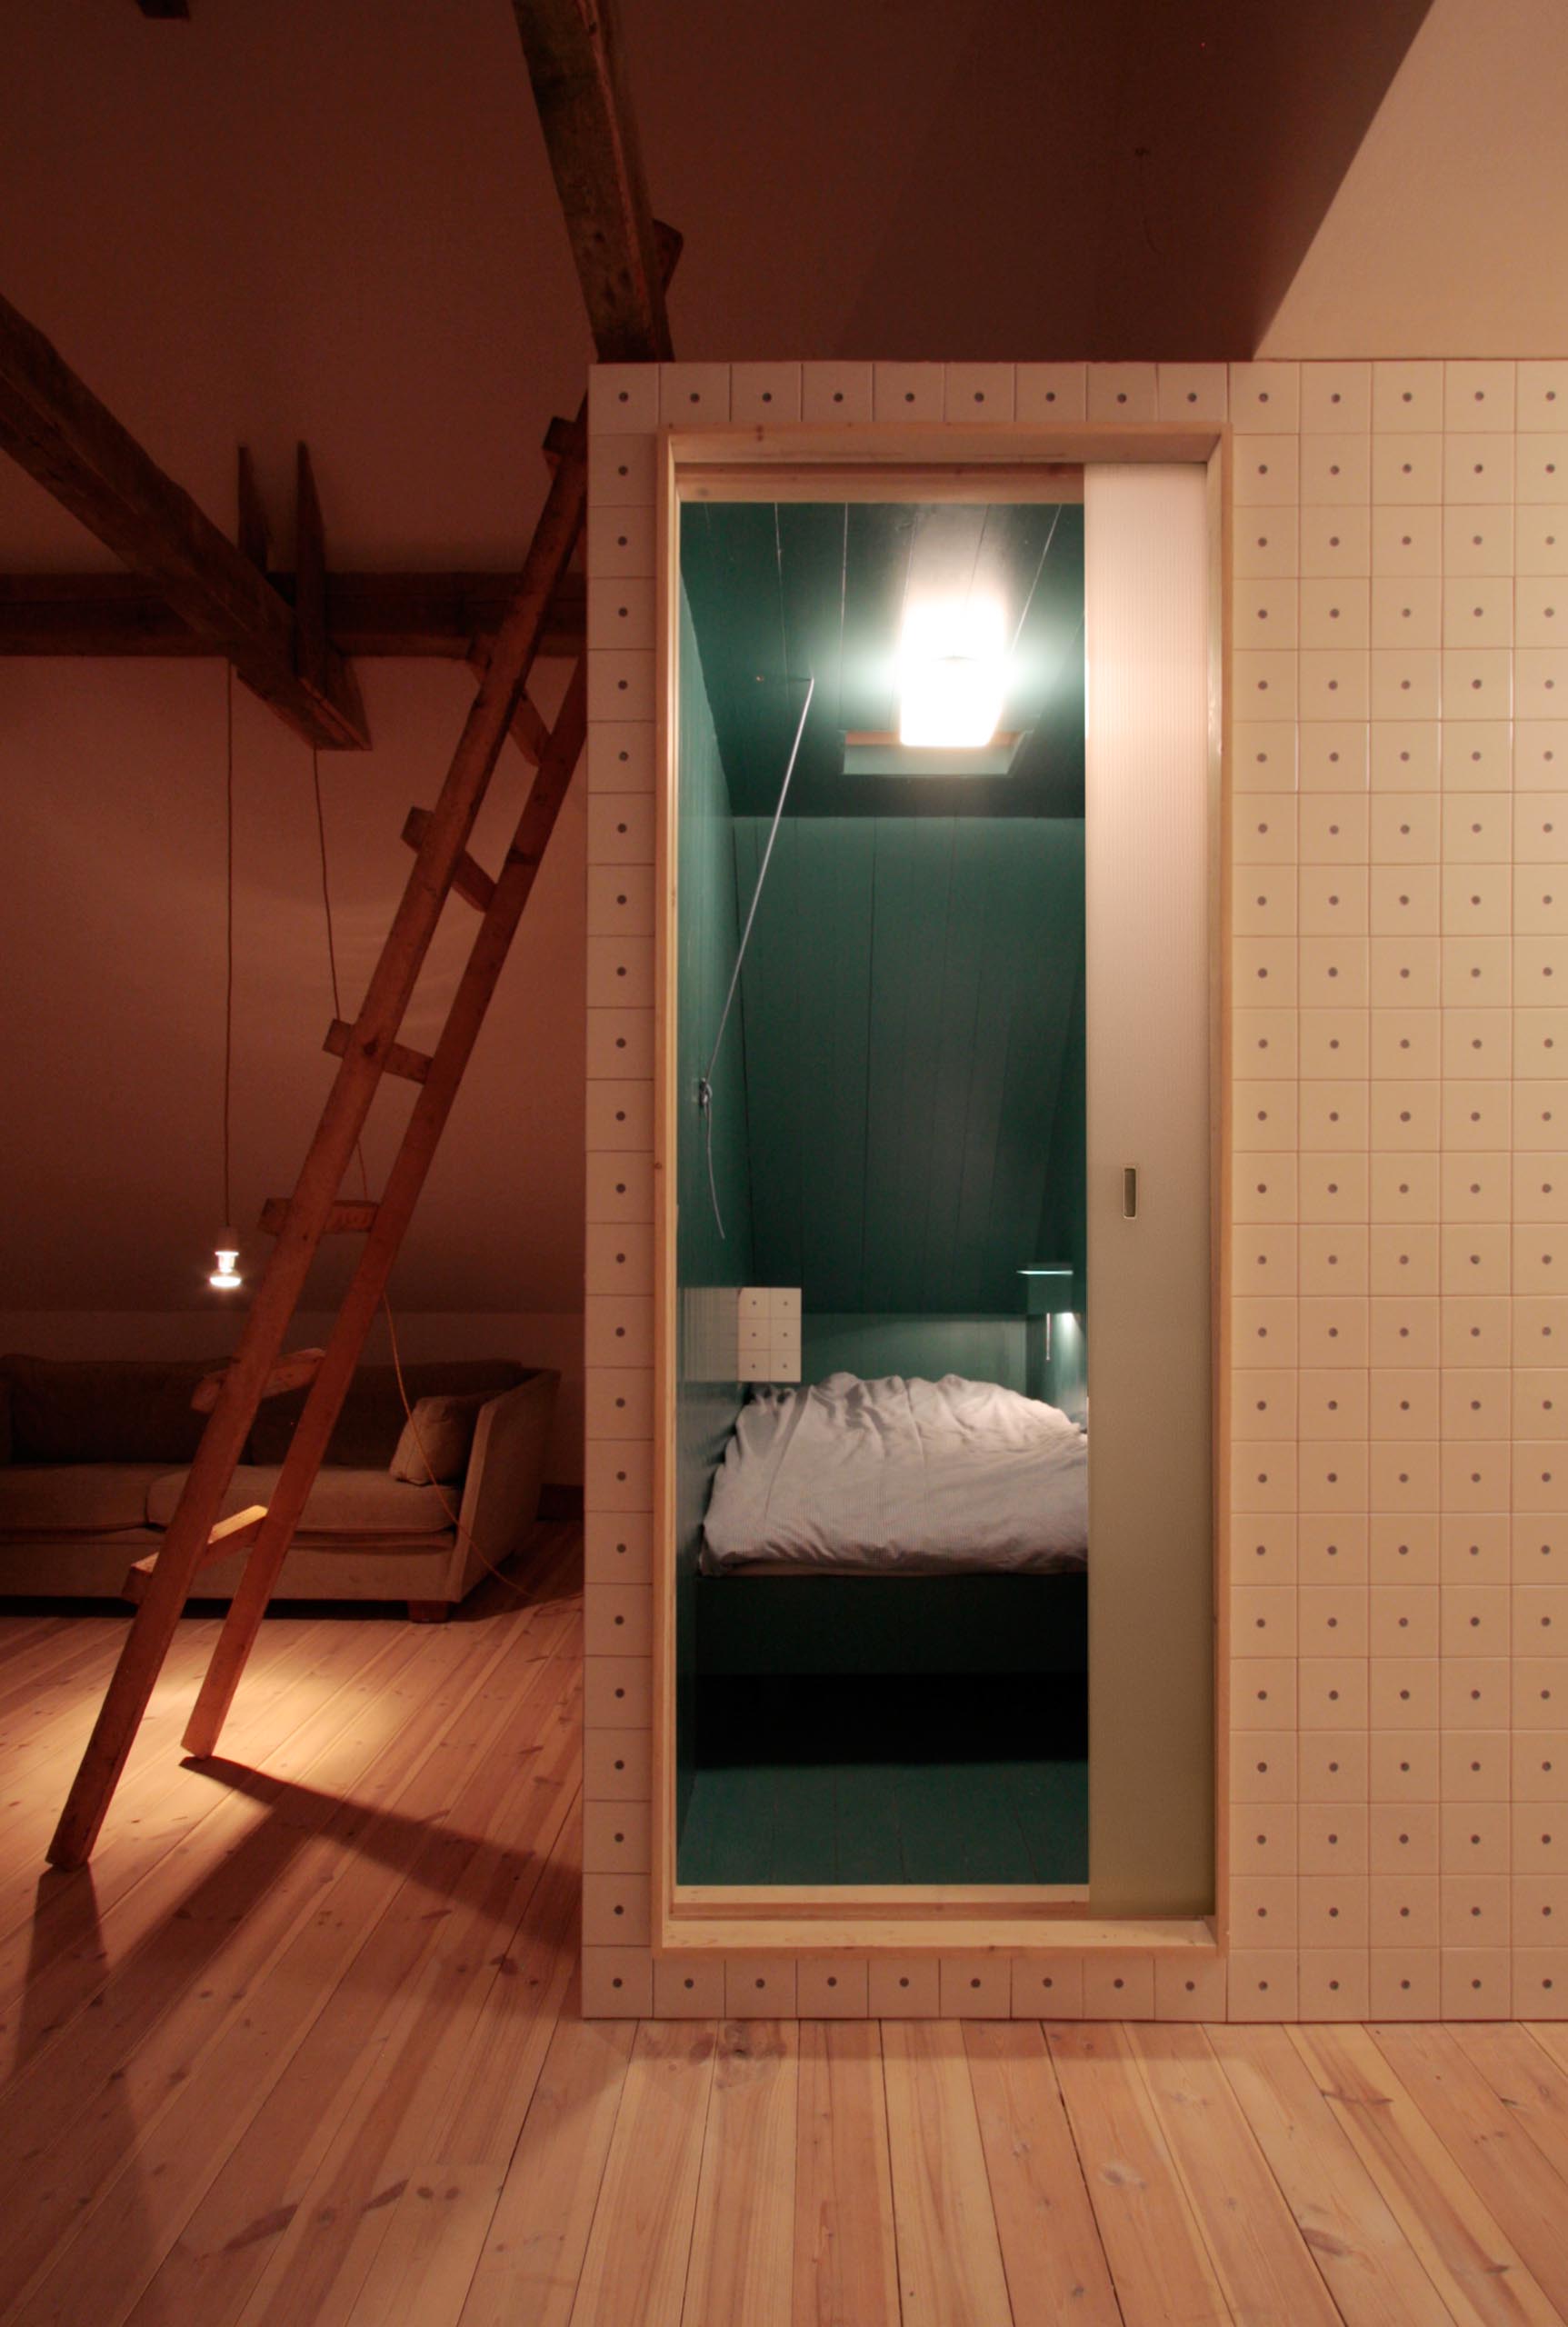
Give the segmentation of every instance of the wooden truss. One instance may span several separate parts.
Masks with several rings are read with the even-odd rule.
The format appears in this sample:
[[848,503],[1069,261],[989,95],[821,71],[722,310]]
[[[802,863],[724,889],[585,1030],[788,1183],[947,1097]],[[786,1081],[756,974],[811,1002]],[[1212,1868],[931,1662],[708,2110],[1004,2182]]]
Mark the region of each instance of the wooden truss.
[[[554,478],[514,593],[482,669],[476,695],[434,806],[413,811],[404,832],[415,861],[355,1022],[333,1025],[326,1044],[342,1061],[292,1195],[268,1203],[263,1220],[275,1240],[233,1360],[210,1386],[211,1412],[179,1503],[155,1555],[133,1585],[140,1603],[47,1855],[58,1867],[80,1867],[89,1856],[192,1587],[209,1562],[248,1545],[246,1562],[183,1742],[194,1755],[211,1755],[332,1433],[585,740],[586,658],[579,656],[555,723],[547,728],[529,703],[525,686],[585,517],[585,412],[558,445]],[[600,354],[656,360],[669,352],[662,288],[679,244],[652,223],[624,98],[615,15],[604,0],[588,15],[573,0],[516,0],[516,14]],[[398,1031],[441,913],[454,893],[478,916],[474,941],[439,1038],[429,1054],[399,1044]],[[310,1389],[269,1506],[220,1516],[260,1399],[305,1380]],[[384,1073],[412,1078],[418,1093],[382,1193],[373,1205],[341,1202],[339,1192]],[[286,1333],[323,1235],[361,1233],[365,1243],[325,1350],[285,1353]],[[509,734],[537,760],[531,791],[503,865],[493,876],[472,859],[467,846],[494,769]],[[243,636],[232,619],[225,650],[255,664],[256,630],[274,622],[256,565],[217,535],[222,554],[203,536],[205,578],[170,564],[169,601],[189,620],[218,621],[205,584],[237,559],[246,577],[236,604],[256,620]],[[97,465],[145,494],[151,483],[98,406],[65,449],[106,446],[115,457]],[[68,461],[55,481],[68,505],[96,505]],[[195,504],[174,512],[188,530]]]

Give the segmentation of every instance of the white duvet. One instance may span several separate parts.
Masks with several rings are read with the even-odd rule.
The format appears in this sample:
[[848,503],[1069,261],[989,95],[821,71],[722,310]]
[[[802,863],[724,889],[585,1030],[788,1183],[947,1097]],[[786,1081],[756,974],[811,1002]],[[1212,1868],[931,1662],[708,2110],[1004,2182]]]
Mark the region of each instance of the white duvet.
[[839,1372],[813,1387],[758,1390],[743,1408],[711,1493],[700,1563],[705,1573],[763,1566],[871,1572],[1055,1571],[1084,1567],[1087,1550],[1087,1439],[1062,1412],[1000,1386],[949,1375],[936,1382],[894,1376],[869,1381]]

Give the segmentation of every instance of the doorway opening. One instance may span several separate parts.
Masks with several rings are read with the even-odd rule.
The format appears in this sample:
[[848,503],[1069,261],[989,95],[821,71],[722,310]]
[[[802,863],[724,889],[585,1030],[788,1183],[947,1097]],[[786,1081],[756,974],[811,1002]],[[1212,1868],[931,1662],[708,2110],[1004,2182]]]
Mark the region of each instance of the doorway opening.
[[674,1881],[696,1888],[1011,1889],[1064,1901],[1084,1898],[1089,1877],[1089,1504],[1084,800],[1084,546],[1082,473],[1059,470],[1033,499],[693,499],[679,504],[673,983],[675,1361],[674,1486]]

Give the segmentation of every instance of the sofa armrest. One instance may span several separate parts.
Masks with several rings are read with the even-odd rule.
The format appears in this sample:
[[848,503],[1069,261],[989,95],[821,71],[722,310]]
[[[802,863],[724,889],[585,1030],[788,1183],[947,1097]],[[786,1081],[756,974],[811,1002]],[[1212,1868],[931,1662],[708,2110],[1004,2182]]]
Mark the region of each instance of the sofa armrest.
[[560,1376],[554,1370],[540,1370],[524,1382],[488,1401],[480,1410],[464,1487],[452,1572],[452,1599],[462,1600],[489,1568],[500,1565],[525,1543],[537,1516],[546,1446]]

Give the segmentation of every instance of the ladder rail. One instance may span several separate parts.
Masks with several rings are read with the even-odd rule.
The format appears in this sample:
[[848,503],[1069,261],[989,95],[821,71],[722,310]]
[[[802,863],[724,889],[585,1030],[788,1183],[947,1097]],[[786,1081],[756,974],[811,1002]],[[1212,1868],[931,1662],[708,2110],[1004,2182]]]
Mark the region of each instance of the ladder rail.
[[265,1380],[275,1365],[384,1072],[385,1049],[395,1038],[537,652],[551,599],[583,531],[586,497],[585,404],[578,416],[576,446],[555,470],[514,598],[500,630],[404,888],[269,1259],[47,1851],[50,1863],[66,1869],[85,1863],[119,1780],[251,1427]]
[[335,1423],[529,896],[582,748],[586,726],[586,667],[578,662],[489,905],[481,920],[444,1028],[378,1202],[375,1215],[295,1428],[264,1521],[225,1621],[184,1740],[187,1752],[203,1758],[215,1751],[225,1719]]

